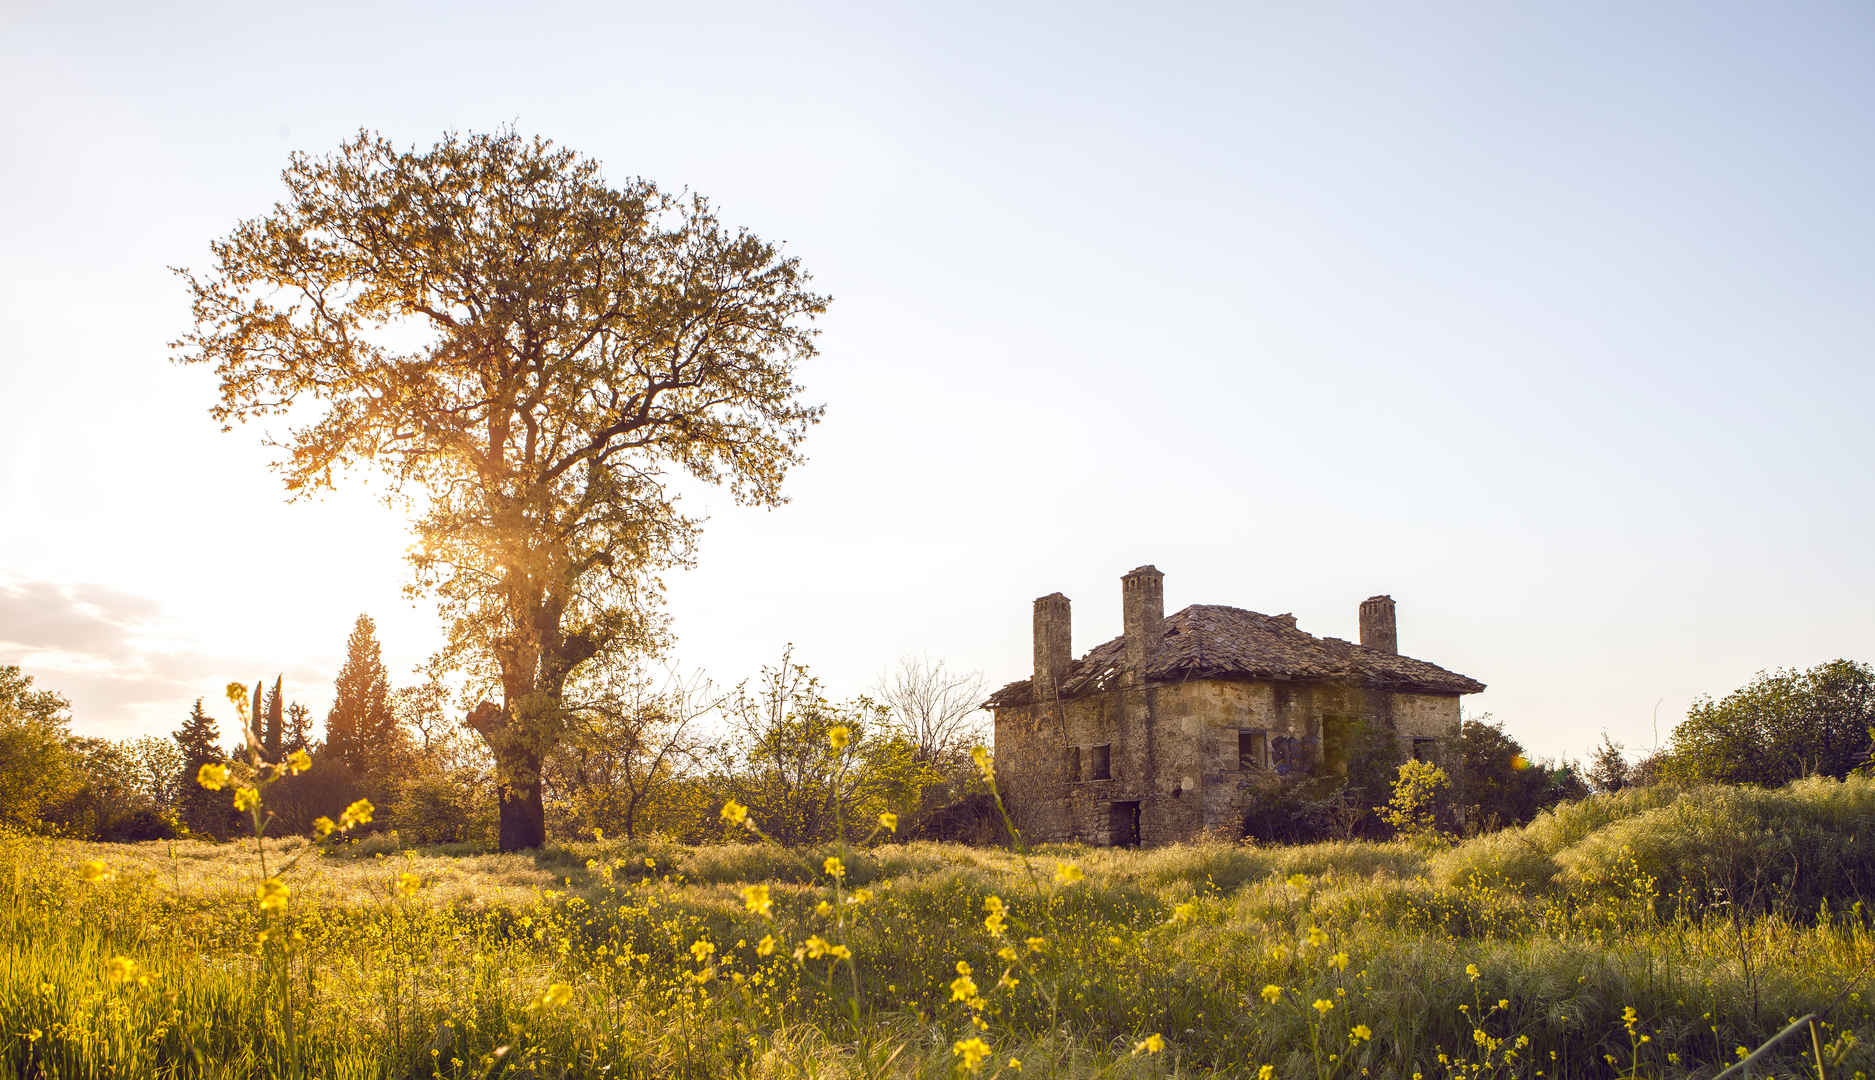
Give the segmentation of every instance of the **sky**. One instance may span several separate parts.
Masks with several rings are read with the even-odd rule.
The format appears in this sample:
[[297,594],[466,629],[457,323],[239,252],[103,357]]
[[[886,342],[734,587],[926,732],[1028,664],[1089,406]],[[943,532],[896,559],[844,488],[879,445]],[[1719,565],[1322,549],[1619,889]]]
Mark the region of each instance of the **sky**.
[[1697,695],[1723,696],[1762,669],[1875,657],[1875,501],[1871,498],[1875,246],[1875,9],[1864,4],[1268,5],[471,3],[79,5],[0,0],[0,208],[0,657],[72,699],[75,731],[117,737],[166,732],[227,682],[274,677],[322,717],[352,620],[371,613],[398,683],[440,643],[434,609],[404,595],[404,519],[361,486],[290,504],[254,429],[218,430],[212,374],[168,359],[190,316],[174,267],[206,268],[209,242],[274,205],[291,151],[326,152],[364,127],[409,147],[510,123],[599,159],[609,174],[708,194],[724,219],[784,245],[834,299],[802,381],[826,410],[779,510],[748,510],[707,494],[687,505],[709,515],[695,567],[669,579],[675,664],[733,684],[792,647],[837,696],[860,693],[903,656],[928,656],[997,684],[1028,675],[1031,599],[1058,590],[1072,598],[1076,654],[1120,633],[1120,575],[1146,562],[1164,571],[1167,612],[1201,602],[1296,614],[1305,631],[1354,639],[1358,601],[1385,592],[1398,601],[1400,649],[1489,684],[1467,702],[1542,756],[1581,757],[1606,733],[1641,752],[1663,741]]

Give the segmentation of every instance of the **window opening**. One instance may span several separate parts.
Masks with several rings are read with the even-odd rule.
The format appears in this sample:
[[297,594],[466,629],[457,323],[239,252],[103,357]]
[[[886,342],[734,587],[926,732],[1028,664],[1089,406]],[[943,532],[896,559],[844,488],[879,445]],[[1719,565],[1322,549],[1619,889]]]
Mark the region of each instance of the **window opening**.
[[1238,770],[1247,771],[1266,767],[1268,763],[1268,739],[1266,733],[1261,731],[1239,731],[1237,741]]
[[1091,764],[1088,777],[1093,780],[1106,780],[1111,779],[1111,765],[1110,744],[1104,744],[1091,747]]

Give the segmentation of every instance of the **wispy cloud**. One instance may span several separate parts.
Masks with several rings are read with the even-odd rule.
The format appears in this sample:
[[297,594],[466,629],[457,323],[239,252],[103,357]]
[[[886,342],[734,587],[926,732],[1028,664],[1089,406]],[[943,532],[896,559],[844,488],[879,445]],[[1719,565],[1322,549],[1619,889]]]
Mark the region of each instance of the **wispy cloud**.
[[[177,727],[196,697],[206,698],[210,713],[229,713],[218,692],[230,678],[270,678],[284,670],[290,697],[295,685],[311,688],[331,675],[308,665],[281,665],[263,658],[212,654],[180,644],[165,621],[160,605],[151,599],[107,585],[42,581],[0,582],[0,664],[17,665],[34,678],[37,688],[59,691],[72,701],[75,728],[83,733],[118,737],[167,732]],[[224,736],[233,738],[236,728],[224,721]]]

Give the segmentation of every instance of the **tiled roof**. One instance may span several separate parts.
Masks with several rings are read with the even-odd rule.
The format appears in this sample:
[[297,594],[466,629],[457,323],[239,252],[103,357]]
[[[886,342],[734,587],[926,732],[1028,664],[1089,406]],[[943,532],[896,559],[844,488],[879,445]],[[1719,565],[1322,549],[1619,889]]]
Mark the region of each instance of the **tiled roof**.
[[[1146,677],[1149,683],[1207,678],[1295,680],[1353,679],[1362,685],[1394,691],[1462,695],[1482,691],[1485,684],[1430,663],[1331,638],[1319,638],[1295,628],[1293,616],[1271,616],[1223,605],[1192,605],[1164,619],[1160,639],[1148,654]],[[1064,700],[1116,686],[1124,663],[1124,637],[1117,637],[1097,647],[1067,668],[1059,692]],[[1001,688],[985,704],[991,708],[1025,705],[1032,701],[1031,679],[1023,679]]]

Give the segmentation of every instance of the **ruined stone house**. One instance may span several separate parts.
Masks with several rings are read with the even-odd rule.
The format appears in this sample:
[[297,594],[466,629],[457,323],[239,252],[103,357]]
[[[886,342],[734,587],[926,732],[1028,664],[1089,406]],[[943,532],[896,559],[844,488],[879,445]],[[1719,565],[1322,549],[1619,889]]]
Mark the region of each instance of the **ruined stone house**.
[[1397,652],[1395,605],[1389,596],[1374,596],[1359,605],[1360,644],[1300,631],[1293,615],[1268,615],[1229,606],[1194,605],[1165,617],[1161,572],[1145,565],[1122,577],[1123,633],[1075,660],[1071,649],[1070,600],[1057,592],[1034,601],[1034,675],[999,689],[985,705],[994,713],[995,777],[1016,824],[1030,841],[1075,841],[1118,846],[1171,842],[1213,830],[1237,833],[1258,787],[1284,774],[1346,772],[1352,755],[1366,753],[1439,760],[1458,733],[1460,695],[1482,691],[1483,683]]

